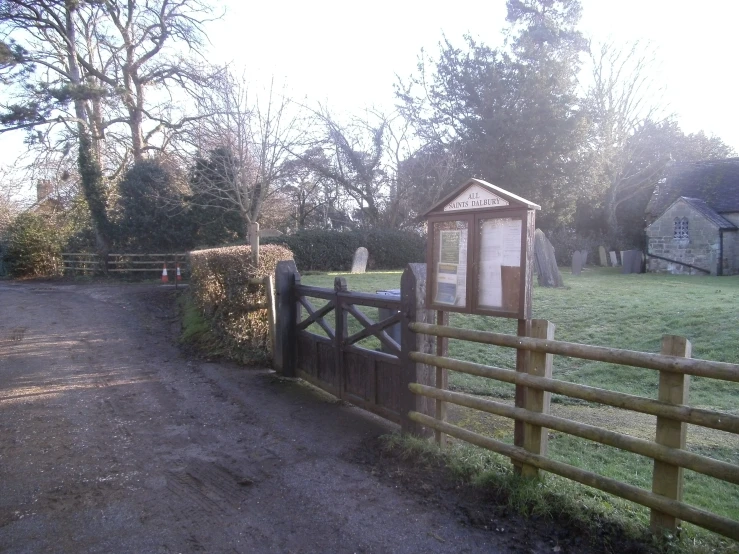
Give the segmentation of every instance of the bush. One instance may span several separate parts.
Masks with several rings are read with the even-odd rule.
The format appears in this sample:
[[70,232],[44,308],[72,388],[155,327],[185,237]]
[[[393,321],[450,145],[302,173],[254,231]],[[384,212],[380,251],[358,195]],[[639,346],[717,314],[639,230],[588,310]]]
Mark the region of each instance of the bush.
[[294,259],[291,251],[286,248],[275,245],[266,245],[260,248],[260,264],[255,268],[251,260],[251,249],[248,245],[195,251],[190,253],[191,283],[190,288],[195,304],[209,323],[215,336],[221,341],[222,350],[230,357],[245,363],[259,363],[267,361],[269,352],[269,338],[268,313],[266,309],[255,309],[254,305],[266,303],[264,288],[260,285],[247,285],[250,279],[274,275],[277,261]]
[[193,224],[185,209],[184,197],[179,189],[178,176],[169,167],[159,160],[145,160],[137,163],[127,171],[119,186],[119,205],[121,212],[115,227],[115,240],[117,248],[129,252],[163,252],[180,251],[192,248],[194,228]]
[[425,238],[414,233],[388,230],[352,231],[345,232],[321,230],[306,230],[289,235],[264,239],[264,244],[280,244],[289,248],[294,254],[297,267],[301,271],[347,271],[351,269],[353,256],[357,248],[364,246],[369,251],[368,268],[373,269],[402,269],[410,262],[424,262],[426,250]]
[[28,212],[19,215],[7,229],[7,243],[4,255],[9,274],[13,277],[28,277],[59,276],[62,272],[62,262],[61,255],[63,240],[63,235],[53,222],[51,216]]

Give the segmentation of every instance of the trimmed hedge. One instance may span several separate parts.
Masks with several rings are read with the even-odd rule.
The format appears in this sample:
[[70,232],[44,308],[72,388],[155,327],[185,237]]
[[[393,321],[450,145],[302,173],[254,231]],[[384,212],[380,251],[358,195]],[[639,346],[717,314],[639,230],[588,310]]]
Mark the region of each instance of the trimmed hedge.
[[296,265],[300,271],[350,271],[355,250],[363,246],[367,248],[369,253],[368,268],[376,270],[383,269],[402,269],[409,263],[425,261],[426,247],[426,239],[416,233],[387,230],[351,231],[304,230],[294,234],[263,239],[263,243],[284,245],[293,252]]
[[269,334],[267,309],[253,309],[254,305],[266,302],[264,287],[259,285],[248,285],[247,280],[273,275],[278,261],[294,259],[289,249],[275,245],[266,245],[260,248],[260,262],[258,267],[254,267],[251,260],[251,247],[239,246],[202,250],[190,252],[191,283],[190,288],[195,304],[209,324],[223,351],[227,356],[245,363],[265,363],[269,356]]

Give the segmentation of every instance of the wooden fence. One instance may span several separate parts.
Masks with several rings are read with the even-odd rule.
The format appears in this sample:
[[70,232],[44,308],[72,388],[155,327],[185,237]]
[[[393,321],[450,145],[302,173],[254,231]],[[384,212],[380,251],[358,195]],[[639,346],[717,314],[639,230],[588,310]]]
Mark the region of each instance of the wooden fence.
[[116,273],[140,273],[161,274],[164,267],[167,268],[170,279],[175,280],[177,267],[179,267],[182,275],[189,271],[188,257],[186,253],[143,254],[125,253],[112,253],[107,255],[107,260],[103,260],[99,255],[92,253],[62,253],[63,266],[64,272],[87,274],[101,273],[105,271]]
[[[687,424],[703,426],[739,435],[739,416],[688,406],[689,379],[691,375],[739,383],[739,365],[691,359],[691,343],[681,336],[663,336],[661,355],[558,341],[554,340],[554,326],[546,320],[532,320],[530,336],[516,336],[415,322],[408,323],[412,333],[437,337],[437,341],[450,338],[512,348],[525,355],[526,361],[517,371],[478,364],[413,350],[407,354],[408,362],[424,364],[514,384],[517,389],[515,406],[445,389],[442,379],[439,387],[413,382],[408,386],[413,394],[442,403],[447,402],[516,420],[514,446],[444,422],[444,410],[437,410],[435,416],[412,411],[408,417],[413,422],[509,457],[525,476],[535,477],[541,469],[651,508],[651,525],[654,531],[667,530],[674,533],[681,519],[739,541],[739,522],[717,515],[682,502],[683,467],[729,483],[739,484],[739,466],[686,451]],[[654,462],[651,492],[547,457],[547,428],[651,458]],[[659,371],[659,388],[657,400],[552,379],[553,355],[558,355],[650,369]],[[551,392],[579,399],[656,416],[656,439],[650,441],[551,415],[549,409]]]

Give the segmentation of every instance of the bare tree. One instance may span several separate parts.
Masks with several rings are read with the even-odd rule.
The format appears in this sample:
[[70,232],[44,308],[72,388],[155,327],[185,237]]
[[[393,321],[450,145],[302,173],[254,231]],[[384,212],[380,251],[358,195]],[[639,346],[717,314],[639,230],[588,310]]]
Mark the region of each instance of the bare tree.
[[384,166],[384,158],[386,154],[388,120],[384,115],[377,112],[367,111],[364,118],[353,117],[348,124],[340,124],[325,107],[321,107],[313,112],[315,136],[304,143],[305,150],[298,155],[305,165],[333,183],[352,199],[358,211],[358,219],[361,226],[370,227],[379,227],[388,194],[388,181]]
[[[662,89],[655,80],[655,58],[653,50],[648,46],[635,42],[622,48],[612,43],[605,43],[590,52],[593,83],[585,99],[585,108],[590,116],[592,125],[589,146],[592,171],[591,180],[602,191],[605,217],[608,228],[612,231],[618,228],[617,207],[632,198],[646,187],[654,184],[669,159],[669,151],[646,154],[646,149],[655,146],[653,141],[643,140],[643,136],[649,128],[659,125],[668,119],[664,112]],[[648,163],[638,163],[644,160]]]
[[209,152],[208,162],[199,164],[205,171],[196,171],[192,180],[194,202],[202,207],[238,212],[246,232],[249,224],[258,221],[264,203],[277,183],[284,179],[300,133],[300,108],[286,96],[274,90],[274,82],[263,96],[249,90],[244,77],[237,77],[227,67],[198,100],[201,113],[211,114],[207,119],[202,119],[190,140],[201,153],[201,158]]
[[107,246],[107,192],[104,177],[106,160],[117,159],[112,175],[119,175],[130,157],[140,161],[148,150],[167,148],[174,133],[194,119],[174,109],[172,99],[179,91],[187,91],[203,78],[190,61],[185,59],[172,48],[174,43],[186,44],[191,50],[203,44],[202,24],[209,18],[208,4],[199,0],[0,0],[0,28],[3,38],[0,54],[0,69],[6,82],[15,82],[15,97],[3,106],[5,112],[0,115],[0,132],[22,129],[30,130],[28,143],[46,151],[54,143],[63,143],[63,151],[77,150],[80,183],[94,220],[101,248]]

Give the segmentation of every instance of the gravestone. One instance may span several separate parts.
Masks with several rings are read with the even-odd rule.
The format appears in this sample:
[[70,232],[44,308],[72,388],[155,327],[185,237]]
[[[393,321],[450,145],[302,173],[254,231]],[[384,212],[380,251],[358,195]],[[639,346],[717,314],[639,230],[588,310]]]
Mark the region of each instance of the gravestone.
[[632,273],[636,273],[638,274],[643,272],[643,254],[641,250],[630,250],[623,252],[622,264],[623,266],[622,273],[627,274]]
[[599,254],[600,261],[600,265],[603,267],[608,267],[608,262],[607,255],[605,247],[601,245],[598,250]]
[[615,267],[619,265],[618,262],[617,256],[615,251],[610,251],[609,254],[611,266]]
[[580,275],[582,270],[583,264],[583,259],[584,257],[582,251],[574,251],[572,258],[572,275]]
[[552,287],[560,287],[564,286],[562,278],[557,265],[553,246],[541,230],[537,229],[535,232],[534,256],[538,282],[539,286]]
[[584,268],[587,264],[587,263],[589,252],[588,250],[582,250],[580,251],[581,255],[582,265]]
[[643,251],[639,251],[638,257],[634,261],[634,273],[640,273],[640,274],[645,272],[645,266],[646,258]]
[[634,250],[630,250],[626,251],[621,251],[622,270],[622,274],[627,274],[632,273],[632,259]]
[[353,259],[351,271],[352,274],[359,273],[365,273],[368,259],[368,250],[364,247],[359,247],[355,252]]

